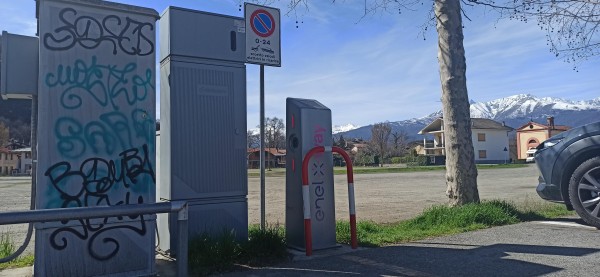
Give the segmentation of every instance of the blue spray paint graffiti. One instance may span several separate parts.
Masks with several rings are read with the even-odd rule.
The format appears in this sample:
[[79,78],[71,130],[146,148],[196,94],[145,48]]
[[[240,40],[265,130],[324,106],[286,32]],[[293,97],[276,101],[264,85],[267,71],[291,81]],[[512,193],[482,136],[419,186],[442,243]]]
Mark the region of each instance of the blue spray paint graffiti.
[[92,56],[91,62],[89,65],[79,58],[72,66],[58,65],[56,73],[48,73],[45,77],[45,84],[50,88],[68,86],[63,91],[61,95],[61,103],[64,108],[69,109],[77,109],[81,107],[83,103],[82,95],[87,95],[97,102],[100,106],[105,107],[110,103],[115,110],[119,110],[120,107],[115,103],[115,99],[123,94],[128,104],[133,105],[146,99],[149,93],[155,89],[153,84],[152,75],[152,70],[148,68],[143,76],[136,75],[137,65],[134,63],[129,63],[120,69],[115,65],[104,65],[98,64],[96,56]]
[[118,149],[125,149],[133,145],[133,138],[140,138],[146,143],[150,143],[153,139],[155,126],[154,121],[148,116],[146,111],[140,109],[136,109],[131,112],[130,118],[120,112],[112,112],[101,114],[98,121],[89,121],[85,125],[78,120],[70,117],[61,117],[56,120],[54,133],[57,139],[57,147],[58,151],[63,157],[70,158],[77,158],[81,157],[89,150],[96,155],[104,153],[111,155]]

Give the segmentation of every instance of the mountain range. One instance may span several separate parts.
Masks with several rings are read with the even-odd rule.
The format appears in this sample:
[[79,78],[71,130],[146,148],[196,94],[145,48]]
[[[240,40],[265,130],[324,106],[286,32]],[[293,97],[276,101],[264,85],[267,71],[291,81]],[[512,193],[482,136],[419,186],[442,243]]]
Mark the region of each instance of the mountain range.
[[[477,102],[471,101],[470,110],[471,118],[485,118],[494,120],[499,122],[503,122],[508,126],[516,129],[531,121],[545,124],[548,117],[553,116],[556,125],[566,125],[572,127],[580,126],[593,122],[600,121],[600,97],[591,100],[583,101],[573,101],[560,98],[544,97],[540,98],[529,94],[520,94],[486,102]],[[440,110],[423,117],[393,122],[388,122],[392,128],[392,132],[404,130],[411,140],[422,139],[418,132],[434,120],[442,116],[442,111]],[[337,136],[341,135],[347,138],[355,138],[370,139],[373,124],[350,130],[336,133]]]

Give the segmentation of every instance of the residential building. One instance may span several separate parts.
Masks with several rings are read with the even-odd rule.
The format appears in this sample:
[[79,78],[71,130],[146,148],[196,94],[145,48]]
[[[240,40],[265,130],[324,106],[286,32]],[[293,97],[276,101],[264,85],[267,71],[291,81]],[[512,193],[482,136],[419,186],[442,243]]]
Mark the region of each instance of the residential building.
[[[285,149],[269,148],[265,148],[265,166],[268,168],[272,168],[285,167],[286,163],[285,159],[286,151]],[[248,149],[247,156],[247,160],[248,168],[260,168],[260,148],[252,148]]]
[[26,148],[16,149],[12,150],[8,148],[0,148],[0,175],[30,175],[32,166],[31,148]]
[[527,159],[527,151],[535,148],[542,142],[553,136],[563,132],[570,129],[570,127],[562,125],[555,125],[554,121],[554,117],[547,117],[547,124],[543,124],[531,121],[524,125],[516,129],[517,153],[517,159]]
[[411,154],[415,154],[421,156],[426,155],[425,144],[431,144],[435,143],[431,140],[429,140],[425,142],[423,141],[412,141],[408,143],[408,147],[411,153]]
[[353,143],[352,148],[351,147],[350,152],[355,154],[358,153],[358,152],[368,148],[368,144],[366,143]]
[[[471,118],[471,125],[472,139],[474,150],[475,162],[479,164],[485,164],[506,163],[510,161],[509,150],[509,133],[514,129],[503,124],[489,119],[479,118]],[[445,140],[443,122],[443,118],[438,118],[420,131],[419,134],[424,135],[423,143],[424,145],[425,155],[437,160],[437,156],[441,159],[445,158]],[[433,141],[429,141],[430,137],[433,137]],[[437,162],[432,163],[437,165]]]
[[18,167],[18,159],[17,155],[7,148],[2,147],[1,149],[0,147],[0,175],[4,176],[7,175],[12,175],[17,172],[16,171]]
[[16,166],[17,171],[16,173],[20,175],[31,175],[32,165],[32,154],[31,147],[26,147],[28,148],[23,148],[12,150],[13,154],[17,155],[18,158],[17,167]]

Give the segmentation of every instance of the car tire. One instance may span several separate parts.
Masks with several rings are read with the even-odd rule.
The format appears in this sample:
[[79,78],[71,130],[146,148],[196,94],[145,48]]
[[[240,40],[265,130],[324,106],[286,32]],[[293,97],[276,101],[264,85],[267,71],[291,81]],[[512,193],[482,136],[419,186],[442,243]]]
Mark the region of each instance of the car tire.
[[600,157],[594,157],[580,164],[576,169],[571,176],[569,184],[569,198],[574,209],[581,218],[587,223],[595,227],[600,229]]

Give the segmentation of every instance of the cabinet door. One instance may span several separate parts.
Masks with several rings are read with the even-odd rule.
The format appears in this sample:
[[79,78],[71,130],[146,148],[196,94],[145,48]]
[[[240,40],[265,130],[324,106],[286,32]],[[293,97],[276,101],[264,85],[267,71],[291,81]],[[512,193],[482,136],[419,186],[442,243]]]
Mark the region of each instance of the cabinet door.
[[172,199],[183,199],[237,196],[247,196],[246,145],[246,112],[245,65],[237,67],[195,63],[172,62],[170,79],[170,111],[171,173]]

